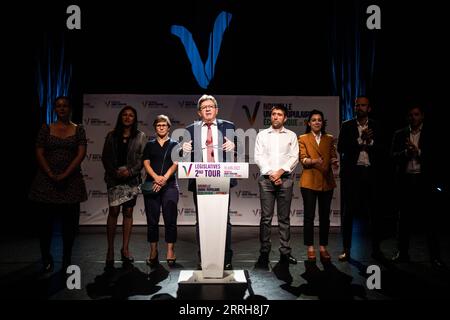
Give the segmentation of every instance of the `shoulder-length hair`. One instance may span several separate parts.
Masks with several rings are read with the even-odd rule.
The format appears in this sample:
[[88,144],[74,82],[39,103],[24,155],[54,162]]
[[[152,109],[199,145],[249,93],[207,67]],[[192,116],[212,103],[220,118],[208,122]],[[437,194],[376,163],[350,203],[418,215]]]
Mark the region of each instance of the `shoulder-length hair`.
[[134,114],[135,118],[133,123],[131,127],[130,134],[131,137],[135,137],[137,135],[138,131],[138,117],[136,109],[130,106],[124,106],[120,111],[117,118],[116,124],[114,130],[114,135],[119,138],[123,136],[124,126],[122,120],[122,114],[127,110],[131,110]]

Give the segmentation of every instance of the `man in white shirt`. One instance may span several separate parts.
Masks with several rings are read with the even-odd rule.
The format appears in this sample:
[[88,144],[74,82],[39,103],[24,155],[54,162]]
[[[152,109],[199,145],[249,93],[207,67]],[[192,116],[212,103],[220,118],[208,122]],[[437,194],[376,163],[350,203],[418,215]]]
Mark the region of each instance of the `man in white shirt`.
[[291,255],[290,238],[290,212],[294,180],[291,175],[298,162],[299,156],[299,150],[297,137],[294,132],[285,128],[284,125],[287,119],[287,108],[283,105],[275,105],[271,111],[271,127],[259,132],[256,138],[255,147],[255,163],[260,167],[260,176],[258,180],[260,193],[261,209],[260,232],[260,255],[255,267],[268,268],[270,249],[271,251],[271,225],[274,212],[275,200],[277,203],[277,213],[279,229],[280,243],[280,263],[285,263],[296,264],[297,260]]

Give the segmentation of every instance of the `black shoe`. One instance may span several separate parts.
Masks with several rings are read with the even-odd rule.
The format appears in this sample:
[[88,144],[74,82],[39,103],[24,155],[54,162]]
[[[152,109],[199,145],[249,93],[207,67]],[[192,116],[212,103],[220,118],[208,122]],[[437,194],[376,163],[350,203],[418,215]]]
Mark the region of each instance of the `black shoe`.
[[269,259],[269,255],[266,253],[261,253],[256,263],[255,262],[255,267],[258,268],[264,269],[268,269]]
[[284,263],[295,264],[293,265],[297,264],[297,260],[290,254],[281,254],[280,257],[280,263]]
[[171,268],[176,266],[176,258],[172,259],[166,259],[168,266],[169,267]]
[[399,251],[392,257],[391,261],[394,262],[409,262],[410,260],[410,258],[408,254],[405,254]]
[[233,270],[233,267],[231,263],[227,263],[226,265],[225,263],[224,270]]
[[112,260],[106,260],[104,270],[106,272],[114,270],[114,262],[116,261]]
[[159,263],[158,252],[157,252],[155,257],[153,258],[147,258],[146,260],[146,264],[151,268],[155,268]]
[[443,261],[438,258],[435,258],[431,260],[431,264],[432,268],[438,271],[444,271],[448,270],[446,265],[443,262]]
[[123,249],[121,249],[121,261],[126,263],[130,263],[134,262],[134,258],[131,256],[125,256],[123,252]]

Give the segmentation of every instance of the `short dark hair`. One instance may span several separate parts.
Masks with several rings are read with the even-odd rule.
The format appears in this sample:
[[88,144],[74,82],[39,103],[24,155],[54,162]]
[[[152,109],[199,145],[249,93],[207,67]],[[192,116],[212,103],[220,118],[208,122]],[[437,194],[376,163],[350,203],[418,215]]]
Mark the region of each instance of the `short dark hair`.
[[417,104],[412,104],[407,107],[407,113],[411,112],[411,110],[415,109],[419,109],[422,114],[424,114],[424,106],[421,104],[415,103]]
[[327,121],[325,120],[323,112],[319,110],[315,109],[314,109],[310,111],[307,121],[306,126],[305,133],[307,133],[311,132],[311,127],[309,124],[313,115],[317,114],[321,116],[322,120],[322,124],[321,133],[324,134],[326,133],[326,125]]
[[371,100],[368,96],[364,95],[357,95],[354,101],[355,103],[357,99],[363,98],[367,99],[369,103],[368,104],[369,106],[373,106],[371,104]]
[[273,105],[271,109],[271,114],[273,111],[274,110],[279,110],[283,111],[284,115],[287,116],[287,111],[288,111],[286,106],[283,104],[277,104]]

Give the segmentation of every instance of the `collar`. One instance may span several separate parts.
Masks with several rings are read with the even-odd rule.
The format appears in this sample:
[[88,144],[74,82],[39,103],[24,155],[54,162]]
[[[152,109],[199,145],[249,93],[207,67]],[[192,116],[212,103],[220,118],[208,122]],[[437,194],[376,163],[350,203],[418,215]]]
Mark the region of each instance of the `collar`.
[[369,120],[367,117],[367,121],[363,124],[359,124],[361,123],[357,120],[359,119],[355,119],[356,123],[358,127],[363,127],[368,126],[369,122]]
[[[213,125],[217,126],[217,119],[216,119],[212,122],[212,126]],[[208,125],[203,121],[201,121],[201,125],[202,127]]]
[[322,134],[322,132],[318,132],[320,133],[317,135],[312,131],[311,130],[312,135],[316,138],[318,137],[321,138]]
[[268,132],[270,133],[277,132],[282,133],[286,133],[287,132],[285,127],[283,126],[277,131],[271,126],[268,128]]
[[[421,123],[416,133],[416,134],[422,131],[423,123]],[[409,131],[411,134],[413,130],[412,129],[410,124],[409,126]]]

